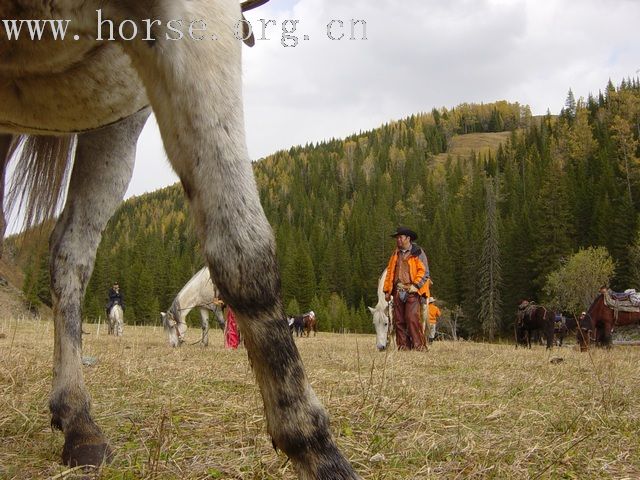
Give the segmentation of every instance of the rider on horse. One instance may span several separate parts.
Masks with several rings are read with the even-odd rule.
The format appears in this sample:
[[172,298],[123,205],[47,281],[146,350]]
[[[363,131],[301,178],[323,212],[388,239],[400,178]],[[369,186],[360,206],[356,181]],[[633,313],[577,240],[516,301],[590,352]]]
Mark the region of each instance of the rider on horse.
[[125,307],[123,295],[120,290],[118,282],[114,282],[113,286],[109,291],[108,296],[109,300],[106,306],[106,310],[107,316],[109,316],[111,309],[116,303],[120,305],[124,312]]

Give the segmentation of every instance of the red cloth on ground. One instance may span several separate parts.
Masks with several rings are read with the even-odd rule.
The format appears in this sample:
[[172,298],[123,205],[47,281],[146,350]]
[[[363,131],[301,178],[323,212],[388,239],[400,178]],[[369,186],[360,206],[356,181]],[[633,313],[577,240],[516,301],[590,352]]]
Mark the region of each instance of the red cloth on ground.
[[233,349],[237,349],[239,344],[239,337],[235,315],[230,307],[227,307],[225,327],[224,333],[225,343],[225,348]]

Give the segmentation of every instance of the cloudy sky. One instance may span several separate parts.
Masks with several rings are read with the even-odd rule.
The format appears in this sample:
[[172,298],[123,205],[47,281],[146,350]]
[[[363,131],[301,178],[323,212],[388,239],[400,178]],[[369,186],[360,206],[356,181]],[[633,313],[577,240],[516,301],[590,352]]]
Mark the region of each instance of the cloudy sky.
[[[570,87],[578,98],[603,88],[610,77],[617,85],[623,78],[640,75],[640,43],[637,38],[640,0],[273,0],[247,14],[257,39],[256,47],[243,49],[245,114],[248,148],[253,161],[290,146],[342,137],[436,107],[451,107],[463,102],[488,102],[504,99],[530,105],[534,114],[559,113]],[[126,197],[151,191],[178,181],[167,161],[155,120],[151,117],[139,141],[135,171]],[[366,34],[358,23],[355,38],[351,40],[351,20],[366,21]],[[269,20],[266,32],[261,26]]]
[[[452,107],[462,102],[488,102],[504,99],[530,105],[534,114],[558,113],[570,87],[578,98],[603,88],[610,77],[617,84],[623,78],[640,74],[640,43],[637,37],[640,2],[636,0],[365,0],[272,0],[268,4],[247,14],[258,40],[255,48],[244,48],[244,91],[247,140],[251,159],[257,159],[281,149],[370,129],[388,121],[442,106]],[[178,181],[167,163],[154,120],[147,125],[139,143],[137,165],[127,196],[143,193]],[[291,32],[292,20],[298,20],[293,36],[297,37],[297,46],[284,47],[282,37],[284,28]],[[366,20],[366,40],[362,39],[362,24],[358,24],[357,40],[349,40],[351,19]],[[276,20],[276,26],[270,23],[263,38],[261,20]],[[327,27],[333,19],[332,36],[341,40],[328,38]],[[284,43],[292,46],[296,40],[288,38]]]

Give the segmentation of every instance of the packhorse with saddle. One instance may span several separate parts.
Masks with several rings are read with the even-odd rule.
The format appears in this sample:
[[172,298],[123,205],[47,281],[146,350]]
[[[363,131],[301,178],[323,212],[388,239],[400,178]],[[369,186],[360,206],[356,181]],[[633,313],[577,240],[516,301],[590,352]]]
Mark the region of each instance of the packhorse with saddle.
[[535,336],[542,334],[546,339],[546,346],[548,350],[552,347],[554,338],[554,331],[556,316],[555,312],[546,307],[524,299],[519,305],[518,308],[515,326],[515,332],[516,346],[521,345],[531,348],[532,341],[535,341]]
[[594,300],[584,316],[579,323],[577,338],[581,351],[588,351],[589,343],[593,342],[598,346],[611,347],[612,339],[612,333],[616,327],[635,324],[640,326],[640,294],[634,290],[627,290],[621,293],[615,292],[609,289],[603,289]]

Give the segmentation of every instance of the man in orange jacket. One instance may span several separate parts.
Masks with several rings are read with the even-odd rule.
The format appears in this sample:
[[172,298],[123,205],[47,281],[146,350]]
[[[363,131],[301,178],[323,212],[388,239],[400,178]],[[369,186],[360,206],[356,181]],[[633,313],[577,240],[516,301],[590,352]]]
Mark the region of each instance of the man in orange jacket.
[[388,265],[383,290],[385,294],[385,300],[389,301],[393,296],[394,306],[394,315],[396,330],[396,342],[399,350],[406,350],[411,349],[422,350],[427,349],[424,334],[420,320],[420,298],[429,296],[429,272],[425,254],[419,246],[413,243],[417,238],[417,234],[406,227],[398,227],[391,236],[395,237],[397,248],[391,256]]

